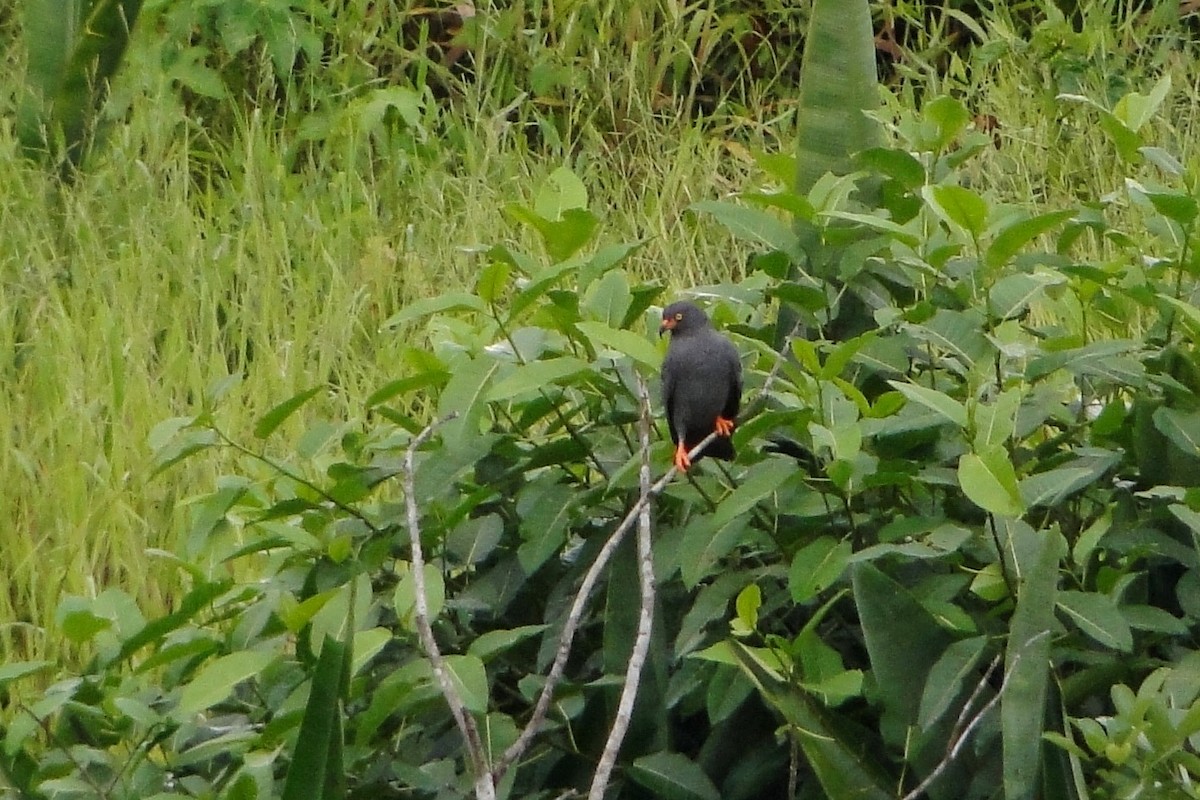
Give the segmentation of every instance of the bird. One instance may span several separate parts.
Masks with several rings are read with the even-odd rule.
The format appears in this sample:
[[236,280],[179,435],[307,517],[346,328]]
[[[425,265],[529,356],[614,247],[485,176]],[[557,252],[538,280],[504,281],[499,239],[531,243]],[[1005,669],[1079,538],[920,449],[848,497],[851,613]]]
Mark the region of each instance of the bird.
[[663,308],[659,336],[670,330],[671,337],[662,368],[662,397],[672,441],[676,444],[674,464],[683,473],[692,465],[688,452],[714,431],[719,434],[696,458],[706,455],[725,460],[733,460],[736,452],[729,438],[736,426],[742,391],[742,367],[737,350],[730,340],[714,330],[705,312],[690,301],[677,301]]

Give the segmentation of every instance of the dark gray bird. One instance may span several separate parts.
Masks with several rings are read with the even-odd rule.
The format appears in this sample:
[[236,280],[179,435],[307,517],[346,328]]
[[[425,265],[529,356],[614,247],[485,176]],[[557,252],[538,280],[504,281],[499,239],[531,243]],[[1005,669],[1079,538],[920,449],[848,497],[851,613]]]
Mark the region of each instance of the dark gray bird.
[[680,301],[667,306],[663,312],[659,335],[671,331],[671,340],[662,367],[662,392],[672,441],[677,445],[674,459],[675,467],[684,472],[691,466],[687,453],[715,430],[720,435],[696,457],[705,455],[730,461],[736,456],[730,438],[735,426],[742,392],[742,369],[737,350],[729,340],[713,329],[707,316],[700,308],[690,302]]

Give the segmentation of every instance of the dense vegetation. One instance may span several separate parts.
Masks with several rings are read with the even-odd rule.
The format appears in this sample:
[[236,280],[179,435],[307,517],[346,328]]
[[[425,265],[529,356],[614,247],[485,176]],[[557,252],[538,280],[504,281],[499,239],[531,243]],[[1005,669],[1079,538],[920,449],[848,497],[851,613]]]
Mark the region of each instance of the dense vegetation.
[[[1195,797],[1200,685],[1193,632],[1200,621],[1200,372],[1196,365],[1200,114],[1194,4],[872,5],[885,93],[877,146],[859,155],[848,175],[805,175],[792,139],[806,124],[798,63],[810,10],[716,2],[682,9],[634,2],[441,10],[376,3],[147,3],[98,120],[78,141],[30,140],[28,99],[15,84],[0,93],[3,388],[0,392],[0,507],[10,510],[4,540],[1,794],[23,797],[458,797],[491,780],[512,797],[557,797],[593,782],[632,657],[646,662],[611,792],[623,797]],[[685,291],[700,293],[744,354],[748,400],[730,470],[709,464],[651,491],[643,471],[646,388],[658,368],[654,308]],[[54,35],[0,2],[4,68],[23,75]],[[575,639],[542,729],[516,749],[567,630]],[[609,537],[641,507],[654,535],[652,560]],[[647,637],[638,601],[652,566],[657,596]],[[660,431],[648,451],[656,478],[670,461]],[[567,610],[595,576],[597,595],[573,617]]]

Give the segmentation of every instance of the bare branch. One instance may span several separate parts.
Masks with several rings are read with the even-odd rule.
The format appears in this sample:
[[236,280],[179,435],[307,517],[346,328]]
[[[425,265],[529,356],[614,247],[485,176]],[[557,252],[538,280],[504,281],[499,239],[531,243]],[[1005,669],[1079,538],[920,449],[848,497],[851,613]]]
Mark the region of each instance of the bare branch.
[[642,461],[640,472],[640,492],[638,520],[638,551],[641,603],[638,626],[615,719],[590,787],[589,800],[603,800],[611,774],[630,724],[642,672],[650,646],[655,595],[649,497],[651,488],[650,451],[651,413],[649,393],[640,372],[637,376],[638,393],[641,406],[640,433]]
[[[676,473],[676,469],[673,465],[634,505],[610,536],[585,574],[563,627],[555,657],[530,719],[518,738],[505,752],[493,767],[493,776],[497,782],[511,764],[521,757],[544,720],[557,685],[561,680],[570,652],[574,636],[580,624],[588,600],[601,574],[642,510],[648,507],[652,499],[664,490]],[[689,459],[693,459],[718,436],[714,431],[689,452]]]
[[477,800],[495,800],[495,788],[485,750],[476,724],[453,682],[432,630],[424,574],[424,561],[420,538],[420,514],[415,494],[415,475],[414,458],[416,450],[428,440],[438,426],[458,415],[452,415],[433,421],[412,440],[404,456],[403,479],[406,511],[411,550],[415,600],[415,620],[421,642],[428,656],[434,676],[445,699],[466,746],[475,779],[475,792]]
[[998,691],[970,720],[963,728],[963,723],[966,719],[970,709],[981,694],[994,670],[999,666],[1003,655],[999,654],[994,658],[961,710],[947,745],[947,750],[942,759],[917,787],[904,796],[901,800],[918,800],[933,782],[937,780],[945,770],[959,755],[964,745],[975,729],[1000,700],[1008,686],[1011,677],[1020,659],[1020,655],[1016,653]]

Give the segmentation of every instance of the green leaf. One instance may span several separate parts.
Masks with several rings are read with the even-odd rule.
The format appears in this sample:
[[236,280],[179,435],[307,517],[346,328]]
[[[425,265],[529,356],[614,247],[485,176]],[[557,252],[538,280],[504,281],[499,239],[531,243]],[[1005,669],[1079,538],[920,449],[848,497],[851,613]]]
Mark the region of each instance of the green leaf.
[[263,439],[268,437],[290,416],[321,391],[323,387],[317,386],[297,394],[273,408],[256,422],[253,432],[256,438]]
[[212,706],[228,697],[236,685],[259,674],[275,657],[272,653],[259,651],[240,651],[222,657],[205,665],[191,682],[183,688],[176,711],[180,718],[185,719]]
[[565,209],[558,220],[550,220],[523,206],[509,203],[504,210],[509,216],[534,228],[540,235],[543,246],[550,257],[556,263],[563,263],[581,249],[590,239],[599,223],[598,219],[587,210],[580,208]]
[[447,655],[445,659],[445,664],[467,710],[475,714],[486,714],[488,705],[488,681],[486,671],[482,660],[472,655]]
[[948,421],[960,428],[965,428],[968,423],[968,416],[965,407],[961,403],[942,392],[911,383],[889,380],[889,384],[911,401],[918,403],[938,413]]
[[476,293],[484,303],[491,305],[497,302],[503,294],[508,285],[511,276],[512,266],[506,262],[497,261],[491,263],[481,271],[475,286]]
[[1075,210],[1060,210],[1020,219],[1001,228],[993,239],[986,252],[985,261],[988,269],[995,270],[1006,264],[1024,246],[1035,238],[1053,229],[1074,215]]
[[834,584],[846,569],[853,551],[849,541],[841,541],[828,536],[822,536],[801,548],[794,557],[789,571],[788,586],[794,602],[803,603],[813,598]]
[[[410,631],[416,631],[416,588],[412,570],[410,569],[401,576],[394,589],[392,601],[400,623]],[[425,564],[423,574],[426,591],[426,602],[429,620],[432,624],[441,613],[445,603],[445,587],[441,570],[433,564]]]
[[547,629],[547,624],[521,626],[514,629],[489,631],[475,638],[468,647],[468,654],[485,663],[528,640],[541,634]]
[[1021,317],[1029,307],[1043,295],[1048,287],[1067,283],[1065,276],[1041,272],[1036,273],[1018,273],[1006,276],[995,283],[988,292],[989,309],[992,316],[1001,321]]
[[809,766],[819,781],[826,797],[862,800],[888,800],[895,797],[891,790],[893,782],[882,773],[874,759],[866,755],[878,746],[868,732],[847,722],[845,718],[832,715],[810,695],[780,678],[777,671],[763,659],[770,655],[733,641],[728,643],[727,649],[735,661],[759,688],[765,702],[782,714],[792,730]]
[[507,400],[529,392],[535,392],[550,385],[569,383],[570,378],[592,371],[588,363],[573,357],[568,356],[531,362],[517,367],[503,379],[495,383],[487,394],[487,400],[491,402]]
[[852,568],[853,593],[873,673],[883,701],[885,714],[881,724],[886,738],[899,745],[904,744],[908,729],[917,723],[921,700],[931,669],[951,641],[951,636],[920,603],[912,593],[868,562],[860,562]]
[[963,491],[971,501],[984,510],[1002,516],[1018,517],[1024,513],[1025,506],[1019,490],[1014,470],[1006,450],[1000,446],[992,446],[973,453],[967,453],[960,457],[958,468],[958,480]]
[[477,295],[465,292],[450,292],[411,303],[383,323],[381,327],[386,330],[397,327],[430,315],[452,311],[468,310],[484,312],[487,308],[485,302]]
[[961,101],[947,95],[941,95],[926,103],[922,111],[922,116],[936,126],[938,132],[935,140],[925,143],[930,149],[940,151],[946,149],[966,128],[971,119],[971,115]]
[[1038,797],[1038,776],[1050,665],[1051,636],[1053,631],[1059,560],[1066,548],[1059,534],[1042,530],[1040,551],[1033,568],[1026,573],[1011,621],[1005,660],[1006,685],[1001,701],[1001,718],[1003,749],[1004,794],[1007,799]]
[[738,487],[722,500],[714,513],[689,526],[684,542],[681,570],[684,581],[690,588],[707,575],[709,570],[737,544],[739,538],[747,529],[746,516],[754,506],[761,502],[773,499],[774,494],[788,479],[799,479],[797,472],[779,469],[777,462],[765,461],[753,466]]
[[1183,452],[1193,456],[1200,456],[1200,411],[1187,412],[1163,406],[1154,411],[1152,418],[1154,427],[1165,436]]
[[567,212],[571,210],[588,209],[588,195],[586,187],[580,178],[566,167],[557,167],[547,178],[539,190],[534,205],[534,212],[546,220],[559,220]]
[[1156,114],[1169,93],[1171,86],[1171,78],[1170,74],[1164,74],[1159,80],[1148,95],[1144,95],[1137,92],[1129,92],[1118,101],[1112,112],[1113,116],[1132,132],[1136,133]]
[[755,583],[751,583],[739,592],[735,601],[736,617],[731,623],[731,627],[736,635],[748,635],[756,631],[758,620],[758,613],[762,603],[762,595],[761,588]]
[[1006,443],[1015,430],[1016,418],[1022,399],[1021,389],[1010,389],[1003,392],[989,403],[979,403],[974,410],[975,445],[978,450]]
[[921,163],[912,155],[904,150],[877,147],[865,149],[857,154],[855,162],[858,169],[881,173],[898,181],[907,189],[916,189],[925,183],[925,170]]
[[1020,481],[1020,491],[1024,502],[1027,507],[1043,506],[1048,507],[1055,507],[1071,495],[1093,485],[1103,471],[1088,467],[1060,467],[1026,477]]
[[755,245],[790,254],[797,254],[799,249],[799,241],[796,235],[788,225],[773,215],[761,210],[749,208],[742,205],[726,201],[705,200],[692,204],[688,209],[694,212],[701,212],[710,214],[736,237]]
[[18,662],[11,662],[0,665],[0,689],[6,687],[8,683],[29,675],[45,670],[54,664],[49,661],[22,661]]
[[628,356],[634,360],[652,369],[659,369],[663,357],[656,346],[644,337],[631,331],[612,328],[600,322],[585,321],[577,323],[576,327],[593,343]]
[[342,696],[351,656],[345,644],[327,636],[324,640],[315,670],[298,737],[283,789],[283,800],[339,800],[343,797],[345,776],[342,755]]
[[652,796],[664,800],[720,800],[720,793],[701,767],[682,754],[663,751],[637,758],[628,769],[630,779],[651,792]]
[[1083,633],[1104,646],[1126,653],[1132,651],[1133,641],[1131,631],[1128,623],[1121,613],[1115,601],[1110,597],[1093,592],[1063,591],[1058,594],[1057,605]]
[[822,212],[821,217],[857,223],[881,233],[911,248],[916,248],[921,240],[919,236],[911,230],[889,219],[874,215],[833,210]]
[[486,398],[492,379],[500,366],[499,362],[484,358],[460,360],[453,368],[451,378],[438,398],[438,418],[444,417],[453,412],[459,415],[440,428],[443,439],[450,448],[458,446],[464,439],[478,436],[480,420],[486,409]]
[[[808,195],[825,174],[845,175],[852,171],[852,154],[882,145],[884,136],[881,124],[871,116],[881,108],[870,6],[864,3],[847,3],[843,0],[816,0],[812,5],[801,65],[796,117],[796,171],[793,189],[797,194]],[[864,201],[870,204],[874,198],[865,196]]]
[[930,669],[921,698],[917,721],[919,729],[926,730],[939,720],[963,690],[964,681],[975,675],[975,668],[986,649],[987,637],[979,636],[955,642],[948,646]]
[[967,232],[974,239],[979,239],[986,229],[988,210],[987,204],[977,193],[960,186],[950,184],[923,187],[922,194],[938,216]]

